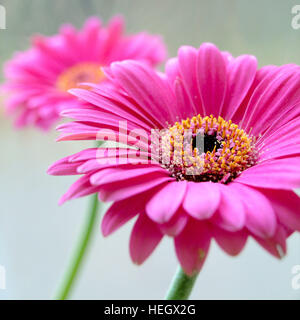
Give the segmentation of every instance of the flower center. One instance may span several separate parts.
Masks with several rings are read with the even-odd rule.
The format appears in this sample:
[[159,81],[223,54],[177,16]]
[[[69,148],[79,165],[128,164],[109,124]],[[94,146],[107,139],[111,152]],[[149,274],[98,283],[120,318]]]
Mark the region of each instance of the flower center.
[[85,82],[98,83],[104,78],[104,74],[101,69],[101,65],[94,63],[79,63],[67,69],[58,77],[57,84],[58,89],[62,91],[67,91],[72,88],[78,88],[83,87],[78,84]]
[[213,115],[204,117],[198,116],[188,119],[176,123],[164,131],[160,138],[161,146],[159,157],[161,165],[170,171],[171,175],[178,180],[186,180],[198,182],[207,181],[226,183],[231,181],[238,176],[241,172],[255,164],[257,159],[257,153],[255,147],[255,137],[249,135],[230,120],[226,121],[221,117],[215,118]]

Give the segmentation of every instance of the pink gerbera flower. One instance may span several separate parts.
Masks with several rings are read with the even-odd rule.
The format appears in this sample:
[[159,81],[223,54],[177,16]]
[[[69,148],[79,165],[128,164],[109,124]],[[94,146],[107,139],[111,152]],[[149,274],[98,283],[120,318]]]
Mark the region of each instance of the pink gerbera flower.
[[154,66],[165,58],[165,47],[160,37],[142,33],[128,36],[124,35],[124,23],[120,17],[115,17],[110,22],[107,28],[101,26],[100,20],[96,18],[88,19],[82,30],[76,31],[72,25],[64,25],[58,35],[49,37],[37,36],[33,38],[33,47],[26,51],[17,53],[13,59],[6,64],[5,73],[7,80],[2,89],[10,94],[6,102],[6,108],[9,113],[16,114],[16,127],[23,127],[29,125],[34,125],[47,130],[59,117],[59,112],[70,105],[74,108],[79,102],[67,92],[70,88],[79,87],[79,82],[86,82],[99,83],[106,79],[100,67],[108,65],[112,62],[127,59],[142,60]]
[[[300,229],[300,200],[292,190],[300,186],[300,67],[295,65],[266,66],[258,70],[256,58],[246,54],[235,58],[228,53],[219,51],[214,45],[205,43],[198,49],[191,47],[181,47],[177,57],[169,60],[164,74],[158,73],[149,67],[133,61],[114,63],[104,71],[113,84],[110,91],[95,85],[89,88],[70,90],[75,95],[91,105],[64,111],[64,115],[78,120],[59,127],[63,134],[58,140],[88,140],[105,139],[125,143],[131,147],[115,150],[87,149],[59,161],[50,167],[48,172],[53,175],[82,175],[62,198],[61,202],[98,192],[100,200],[113,202],[102,222],[102,232],[106,237],[131,219],[137,216],[130,238],[130,252],[133,262],[142,264],[166,234],[173,237],[177,256],[184,271],[189,275],[200,270],[207,255],[211,239],[215,239],[219,246],[230,255],[236,255],[242,250],[249,235],[273,255],[280,258],[286,251],[286,239],[293,232]],[[159,129],[159,135],[154,135],[152,129]]]

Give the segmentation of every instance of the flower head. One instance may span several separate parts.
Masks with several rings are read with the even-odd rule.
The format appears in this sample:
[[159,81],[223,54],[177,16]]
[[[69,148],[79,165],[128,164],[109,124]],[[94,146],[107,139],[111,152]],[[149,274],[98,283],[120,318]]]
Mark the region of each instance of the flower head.
[[197,49],[190,47],[180,47],[178,57],[167,61],[165,73],[159,73],[148,67],[132,60],[113,64],[104,71],[113,84],[109,91],[94,84],[86,89],[81,88],[72,90],[73,94],[91,105],[64,111],[64,115],[77,120],[60,126],[62,134],[59,140],[110,140],[127,144],[129,148],[109,149],[88,149],[58,161],[49,168],[49,173],[55,175],[82,175],[62,198],[61,202],[98,192],[100,200],[113,202],[102,222],[102,232],[106,237],[131,219],[137,216],[130,238],[130,251],[133,262],[140,264],[151,254],[165,234],[173,237],[177,256],[187,275],[199,271],[207,255],[211,239],[215,240],[224,251],[231,255],[236,255],[242,250],[249,235],[273,255],[280,258],[286,251],[286,239],[294,230],[300,230],[300,201],[293,189],[300,187],[300,69],[297,65],[266,66],[258,70],[255,56],[245,55],[235,58],[226,52],[221,52],[214,44],[204,43]]
[[6,82],[2,87],[4,93],[8,93],[6,104],[7,111],[15,115],[16,119],[15,123],[16,127],[23,127],[29,125],[34,125],[46,130],[59,119],[60,111],[70,106],[74,107],[81,103],[67,92],[70,88],[81,87],[80,83],[88,82],[93,83],[105,83],[105,77],[100,67],[107,66],[112,62],[127,59],[140,60],[150,64],[155,65],[165,59],[165,47],[160,37],[150,35],[144,32],[133,35],[124,35],[124,24],[121,17],[114,17],[109,23],[107,27],[102,27],[99,18],[89,18],[81,30],[77,30],[71,25],[63,25],[59,34],[50,37],[38,36],[33,37],[33,46],[27,51],[16,53],[13,59],[6,64],[5,69]]

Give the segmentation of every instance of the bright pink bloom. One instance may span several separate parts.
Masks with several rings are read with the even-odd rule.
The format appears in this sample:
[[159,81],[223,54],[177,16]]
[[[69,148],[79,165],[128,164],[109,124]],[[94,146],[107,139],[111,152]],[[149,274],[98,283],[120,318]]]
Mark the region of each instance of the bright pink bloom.
[[88,82],[99,83],[105,79],[100,67],[109,65],[112,61],[119,61],[127,59],[140,60],[155,65],[165,59],[165,47],[160,37],[150,35],[144,32],[133,35],[124,35],[124,24],[122,18],[116,17],[109,22],[108,27],[102,27],[99,19],[93,18],[88,19],[83,28],[77,31],[72,25],[63,25],[59,34],[51,37],[37,36],[33,38],[33,46],[29,50],[16,53],[13,59],[6,64],[5,69],[6,82],[2,88],[5,94],[9,93],[6,105],[8,113],[16,115],[15,127],[23,127],[29,125],[35,125],[46,130],[59,119],[59,111],[70,106],[74,107],[81,103],[67,92],[71,88],[78,87],[80,82]]
[[[236,255],[243,249],[248,236],[252,236],[259,244],[273,255],[279,258],[286,253],[286,238],[293,232],[300,229],[300,199],[292,190],[300,187],[300,67],[295,65],[266,66],[258,70],[256,58],[247,54],[234,58],[228,53],[219,51],[213,44],[204,43],[198,50],[192,47],[180,47],[178,57],[168,61],[165,73],[158,73],[146,66],[134,61],[114,63],[104,71],[111,80],[113,87],[109,90],[94,86],[88,89],[73,89],[72,93],[92,105],[65,111],[64,115],[77,121],[61,125],[59,129],[64,133],[58,140],[94,140],[100,137],[99,130],[105,128],[112,141],[115,134],[118,140],[131,146],[140,146],[140,151],[122,148],[114,152],[88,149],[63,159],[51,166],[48,172],[53,175],[82,175],[62,198],[61,202],[98,192],[100,200],[114,202],[102,220],[102,233],[107,236],[137,215],[130,239],[130,251],[133,262],[140,264],[149,256],[165,235],[173,236],[177,256],[186,273],[191,274],[200,269],[207,255],[211,238],[215,239],[219,246],[230,255]],[[133,136],[141,129],[149,135],[152,128],[164,129],[160,153],[152,151],[158,146],[154,143],[149,149],[147,141]],[[119,120],[127,122],[127,131],[119,131]],[[183,148],[185,144],[192,147],[193,159]],[[202,136],[204,143],[201,148],[197,143],[197,135]],[[117,154],[118,164],[104,160],[113,159]],[[170,162],[163,162],[168,155]],[[152,162],[147,161],[152,154]]]

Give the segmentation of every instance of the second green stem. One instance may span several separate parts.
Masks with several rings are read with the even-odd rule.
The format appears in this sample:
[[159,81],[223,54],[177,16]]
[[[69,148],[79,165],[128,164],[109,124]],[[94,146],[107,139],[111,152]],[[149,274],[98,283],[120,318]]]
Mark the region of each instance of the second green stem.
[[71,293],[75,281],[78,276],[79,271],[82,264],[88,248],[93,232],[94,228],[97,224],[98,211],[100,204],[98,198],[98,194],[95,194],[90,197],[90,206],[89,211],[85,225],[83,227],[82,233],[80,237],[72,258],[64,276],[61,284],[58,289],[57,293],[55,297],[56,300],[63,300],[68,299]]

